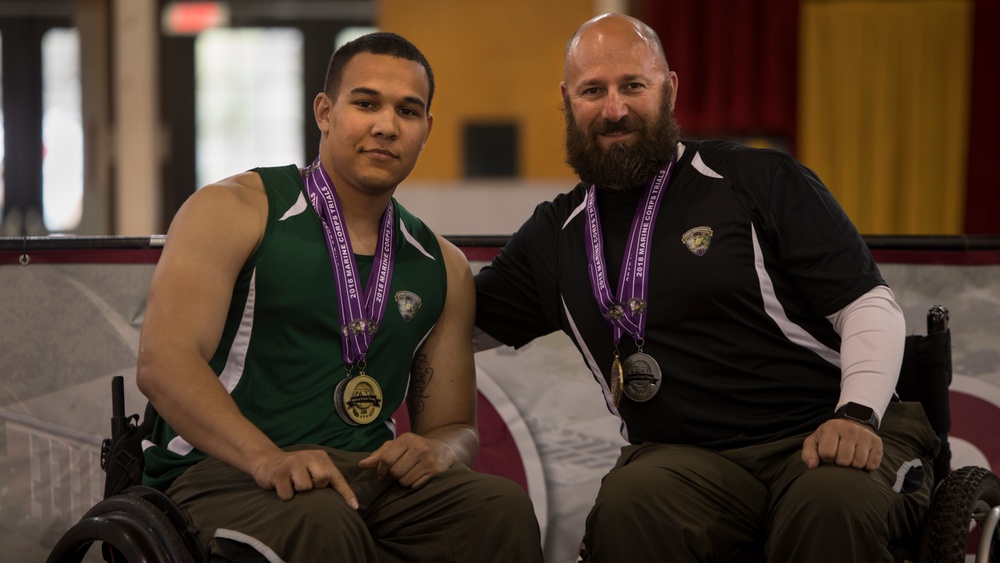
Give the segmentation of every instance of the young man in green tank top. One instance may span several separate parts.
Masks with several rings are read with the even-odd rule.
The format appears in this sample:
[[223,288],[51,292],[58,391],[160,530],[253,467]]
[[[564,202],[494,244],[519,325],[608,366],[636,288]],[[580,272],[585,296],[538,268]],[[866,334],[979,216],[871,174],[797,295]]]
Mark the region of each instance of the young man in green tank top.
[[[163,489],[191,516],[205,550],[221,560],[312,561],[541,561],[539,528],[527,493],[511,481],[469,471],[478,450],[475,376],[471,340],[475,301],[471,272],[463,254],[396,203],[393,191],[412,169],[430,133],[433,74],[424,56],[399,35],[378,32],[348,43],[332,56],[324,91],[315,97],[314,115],[322,134],[317,161],[303,171],[293,167],[255,169],[202,188],[188,200],[173,220],[150,288],[140,345],[137,382],[162,417],[145,447],[145,483]],[[406,398],[412,431],[396,437],[391,415]]]

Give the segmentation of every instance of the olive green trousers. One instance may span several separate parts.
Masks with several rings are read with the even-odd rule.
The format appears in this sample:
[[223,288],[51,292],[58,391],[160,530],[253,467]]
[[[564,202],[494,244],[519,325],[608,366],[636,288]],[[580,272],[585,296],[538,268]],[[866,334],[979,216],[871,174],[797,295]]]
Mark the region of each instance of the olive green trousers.
[[885,453],[880,467],[873,472],[827,464],[809,470],[800,458],[804,435],[755,446],[719,451],[689,446],[654,444],[625,446],[616,465],[603,480],[596,501],[587,521],[585,541],[593,563],[613,563],[626,561],[699,562],[727,562],[892,563],[888,542],[916,533],[928,505],[933,481],[931,461],[940,447],[919,403],[890,403],[879,431]]
[[312,446],[327,451],[358,497],[359,510],[351,509],[337,491],[329,487],[298,493],[290,501],[282,501],[274,491],[260,488],[249,475],[215,459],[208,459],[186,470],[166,492],[188,515],[201,542],[213,561],[364,562],[542,562],[542,555],[538,524],[528,495],[518,484],[500,477],[474,472],[458,464],[416,489],[401,486],[395,481],[380,480],[374,471],[357,469],[357,462],[368,455]]

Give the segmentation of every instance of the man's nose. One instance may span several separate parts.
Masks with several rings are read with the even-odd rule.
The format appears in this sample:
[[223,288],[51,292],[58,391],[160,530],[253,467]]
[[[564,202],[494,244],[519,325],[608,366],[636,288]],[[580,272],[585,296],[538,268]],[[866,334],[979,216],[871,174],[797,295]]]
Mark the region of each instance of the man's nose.
[[618,122],[628,114],[628,109],[625,103],[625,99],[619,92],[612,90],[606,98],[602,116],[607,120],[613,122]]
[[389,137],[395,137],[398,132],[397,116],[395,112],[387,107],[376,114],[372,127],[372,135],[379,135]]

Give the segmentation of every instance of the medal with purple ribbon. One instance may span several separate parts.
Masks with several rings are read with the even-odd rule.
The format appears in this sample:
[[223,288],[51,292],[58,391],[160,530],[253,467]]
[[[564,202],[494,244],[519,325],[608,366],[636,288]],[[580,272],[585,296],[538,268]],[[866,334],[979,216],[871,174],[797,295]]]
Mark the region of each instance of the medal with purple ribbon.
[[375,420],[382,408],[383,396],[377,381],[365,372],[365,360],[368,349],[384,316],[386,305],[386,294],[391,282],[395,252],[394,241],[393,204],[389,203],[383,213],[373,264],[366,286],[362,289],[353,250],[344,220],[338,195],[318,156],[313,164],[303,171],[302,178],[311,204],[321,220],[333,270],[337,294],[346,376],[336,387],[334,400],[338,413],[345,422],[352,425],[366,424]]
[[[619,405],[622,392],[634,400],[642,402],[652,397],[659,388],[660,369],[654,358],[642,352],[647,310],[649,262],[653,229],[658,212],[662,193],[669,181],[677,161],[676,156],[645,187],[631,225],[618,282],[616,295],[612,295],[608,280],[604,252],[604,246],[596,197],[596,187],[592,185],[587,193],[585,210],[587,222],[589,280],[600,310],[612,328],[614,344],[614,358],[611,375],[612,400],[615,406]],[[619,360],[618,345],[624,333],[629,334],[637,344],[638,352],[626,358],[624,365]],[[630,373],[629,367],[635,368],[636,373]]]

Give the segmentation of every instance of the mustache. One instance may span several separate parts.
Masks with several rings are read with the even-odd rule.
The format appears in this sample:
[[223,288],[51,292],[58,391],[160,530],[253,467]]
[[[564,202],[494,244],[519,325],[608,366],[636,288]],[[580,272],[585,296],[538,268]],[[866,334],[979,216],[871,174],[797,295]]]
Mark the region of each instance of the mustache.
[[592,127],[592,133],[597,135],[614,134],[625,134],[643,130],[644,124],[641,119],[634,115],[629,115],[618,121],[603,120]]

